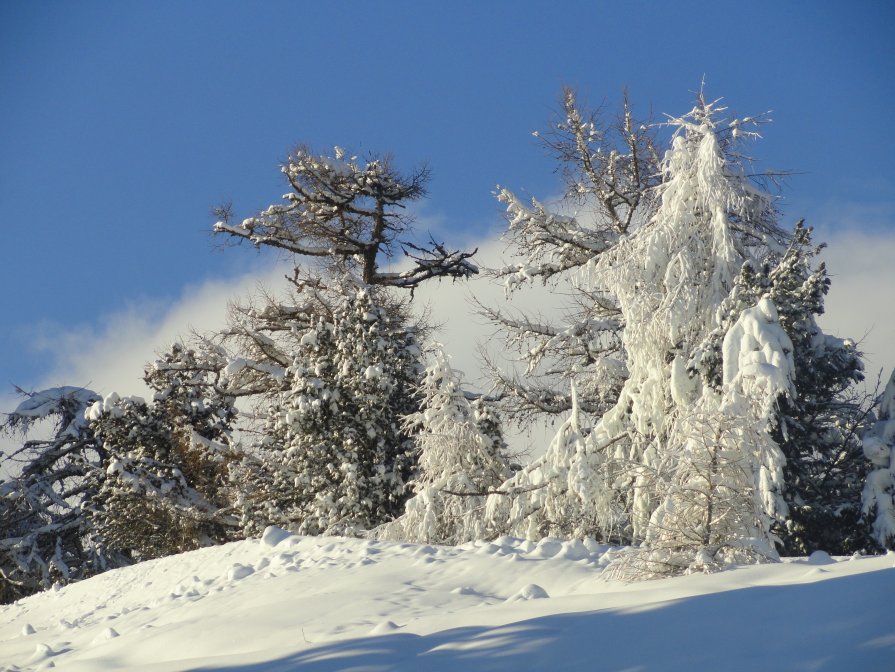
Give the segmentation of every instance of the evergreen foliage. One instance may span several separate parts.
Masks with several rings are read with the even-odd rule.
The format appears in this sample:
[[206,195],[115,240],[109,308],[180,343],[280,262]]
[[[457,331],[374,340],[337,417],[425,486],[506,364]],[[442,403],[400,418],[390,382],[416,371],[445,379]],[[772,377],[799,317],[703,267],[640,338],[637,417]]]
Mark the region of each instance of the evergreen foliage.
[[[298,147],[280,169],[292,190],[284,196],[285,203],[273,205],[238,225],[231,224],[229,207],[218,209],[221,220],[213,227],[216,233],[251,242],[254,246],[280,249],[300,257],[320,260],[330,269],[350,275],[363,284],[412,289],[430,278],[468,278],[479,270],[469,260],[475,252],[450,251],[441,243],[421,246],[406,239],[414,221],[407,211],[407,204],[424,197],[430,173],[425,167],[405,176],[395,169],[389,156],[372,156],[366,161],[347,155],[342,148],[336,147],[332,156],[314,154],[306,147]],[[381,271],[382,257],[391,258],[398,247],[412,263],[409,270],[398,272]]]
[[[87,512],[101,480],[103,448],[96,440],[86,420],[85,411],[99,396],[85,388],[61,387],[30,394],[5,420],[2,430],[11,434],[19,433],[27,438],[21,448],[4,457],[4,465],[13,475],[0,483],[0,602],[8,602],[60,583],[81,579],[121,563],[121,558],[104,554],[91,537]],[[34,426],[47,422],[55,423],[54,435],[48,439],[27,439]]]
[[230,464],[238,457],[230,445],[231,427],[236,415],[232,397],[219,388],[221,361],[211,353],[200,353],[176,343],[146,370],[145,381],[155,393],[151,405],[138,398],[120,398],[115,393],[94,404],[87,413],[92,429],[106,452],[105,476],[92,504],[91,519],[99,543],[115,552],[140,561],[239,538],[238,519],[229,512],[235,496],[230,485]]
[[401,425],[401,418],[417,409],[414,391],[421,372],[420,351],[415,330],[408,323],[402,305],[388,302],[380,293],[345,285],[326,312],[320,311],[300,335],[291,366],[284,373],[289,388],[280,394],[269,414],[264,437],[259,446],[260,462],[247,467],[260,481],[250,495],[249,529],[258,530],[269,524],[280,524],[308,534],[356,534],[400,515],[405,500],[406,484],[413,466],[413,443]]
[[775,303],[781,325],[793,344],[795,394],[780,401],[771,430],[787,461],[784,468],[785,496],[790,514],[774,528],[787,555],[802,555],[820,549],[832,553],[847,554],[870,547],[866,527],[861,519],[861,495],[866,469],[860,437],[865,425],[866,408],[853,386],[864,379],[862,359],[853,342],[824,334],[814,318],[824,313],[824,298],[831,285],[824,263],[814,266],[814,258],[824,247],[811,244],[812,230],[798,223],[784,255],[770,255],[761,264],[746,263],[721,308],[722,320],[690,362],[691,368],[700,372],[708,384],[720,388],[721,355],[720,342],[730,325],[747,308],[766,296]]

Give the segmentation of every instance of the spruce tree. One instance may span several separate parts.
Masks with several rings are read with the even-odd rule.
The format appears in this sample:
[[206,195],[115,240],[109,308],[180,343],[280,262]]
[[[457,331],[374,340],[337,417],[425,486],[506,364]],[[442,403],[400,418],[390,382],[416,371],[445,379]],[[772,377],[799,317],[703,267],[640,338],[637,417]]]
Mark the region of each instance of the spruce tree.
[[722,324],[706,340],[690,361],[691,370],[700,372],[708,384],[720,389],[721,339],[740,313],[766,296],[775,303],[780,323],[792,342],[795,370],[793,395],[780,399],[770,429],[785,458],[783,494],[788,506],[788,517],[775,525],[775,532],[782,542],[782,553],[799,556],[819,549],[836,554],[850,553],[868,547],[867,531],[861,520],[861,494],[866,468],[860,440],[866,411],[854,385],[864,379],[862,358],[853,341],[823,334],[815,319],[824,312],[824,299],[831,285],[824,263],[813,264],[823,245],[812,245],[812,230],[798,222],[786,251],[743,266],[731,293],[721,306]]

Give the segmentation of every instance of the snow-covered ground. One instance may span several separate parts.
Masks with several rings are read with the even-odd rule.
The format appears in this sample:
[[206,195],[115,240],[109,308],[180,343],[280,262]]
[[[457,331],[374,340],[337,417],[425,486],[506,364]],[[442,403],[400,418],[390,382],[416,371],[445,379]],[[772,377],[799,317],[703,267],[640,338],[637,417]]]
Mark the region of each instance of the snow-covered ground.
[[78,671],[129,670],[213,670],[269,672],[291,670],[462,670],[751,671],[842,670],[892,672],[895,668],[895,555],[835,560],[821,554],[778,564],[737,568],[719,573],[629,584],[601,580],[601,571],[616,552],[601,545],[546,540],[536,543],[507,538],[450,548],[353,539],[297,537],[270,527],[262,540],[249,540],[143,563],[0,607],[0,671],[50,669]]

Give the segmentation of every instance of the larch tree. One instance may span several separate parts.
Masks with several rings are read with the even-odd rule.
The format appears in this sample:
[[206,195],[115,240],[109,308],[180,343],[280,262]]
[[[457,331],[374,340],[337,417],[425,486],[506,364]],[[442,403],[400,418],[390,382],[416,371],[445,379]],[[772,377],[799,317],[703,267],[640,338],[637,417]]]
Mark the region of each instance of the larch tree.
[[[535,133],[556,159],[564,190],[558,205],[534,199],[526,203],[509,189],[498,187],[498,198],[506,207],[507,230],[503,238],[516,261],[487,273],[504,284],[508,301],[499,307],[481,305],[480,311],[493,322],[508,351],[517,353],[519,365],[508,370],[490,356],[485,358],[503,414],[524,425],[539,418],[559,418],[571,410],[571,384],[575,383],[579,413],[594,419],[613,406],[627,373],[620,335],[625,321],[614,295],[588,271],[594,259],[606,253],[649,221],[658,203],[656,188],[661,179],[660,160],[653,127],[635,120],[626,96],[619,117],[606,121],[604,113],[581,106],[571,88],[564,91],[561,115],[546,133]],[[512,308],[512,298],[524,298],[527,289],[538,283],[570,298],[562,321]]]
[[[722,120],[723,107],[701,99],[689,114],[669,122],[676,130],[660,167],[661,182],[654,191],[655,205],[638,227],[583,263],[581,273],[585,288],[598,288],[609,296],[618,313],[620,347],[626,372],[610,406],[577,443],[575,450],[553,451],[516,477],[515,487],[534,486],[533,474],[546,472],[564,474],[550,498],[540,498],[537,509],[576,511],[580,519],[593,521],[589,528],[577,531],[620,542],[637,544],[657,538],[655,512],[669,505],[669,498],[704,471],[704,456],[690,460],[682,459],[682,450],[705,436],[704,422],[685,421],[700,404],[721,403],[687,368],[693,353],[719,324],[718,309],[730,292],[744,262],[763,258],[771,250],[784,250],[787,235],[777,227],[774,200],[756,185],[737,151],[738,142],[755,134],[745,130],[750,120]],[[765,439],[755,444],[742,444],[740,456],[725,456],[725,462],[751,476],[743,479],[742,501],[768,503],[781,501],[777,476],[782,461]],[[734,437],[763,418],[743,419],[744,427],[721,432]],[[763,313],[776,315],[776,309],[768,302]],[[765,517],[772,521],[777,511],[765,509]],[[765,525],[764,546],[772,545]],[[775,478],[761,478],[764,472],[775,474]]]

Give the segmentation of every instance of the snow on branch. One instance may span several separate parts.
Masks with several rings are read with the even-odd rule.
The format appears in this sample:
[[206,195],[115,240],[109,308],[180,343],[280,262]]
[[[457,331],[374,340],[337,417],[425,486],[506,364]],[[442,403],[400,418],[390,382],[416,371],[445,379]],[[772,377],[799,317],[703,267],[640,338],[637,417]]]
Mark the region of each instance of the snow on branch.
[[[257,247],[270,247],[287,251],[298,256],[316,258],[328,269],[358,274],[362,283],[413,289],[425,280],[438,277],[466,278],[479,272],[469,260],[475,252],[450,251],[438,242],[423,248],[404,238],[412,230],[413,218],[406,213],[407,204],[424,197],[429,176],[428,168],[423,167],[406,176],[393,169],[390,157],[373,157],[363,162],[354,156],[346,158],[344,150],[337,147],[333,156],[315,155],[307,147],[299,147],[281,168],[292,190],[283,197],[284,203],[273,205],[237,225],[230,223],[230,207],[218,209],[221,220],[214,225],[215,233],[250,242]],[[379,265],[383,257],[391,260],[399,247],[415,266],[404,272],[380,272]]]

